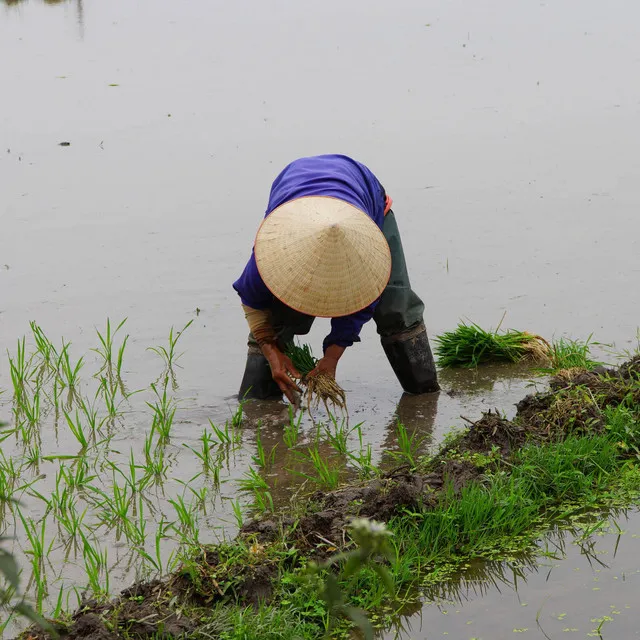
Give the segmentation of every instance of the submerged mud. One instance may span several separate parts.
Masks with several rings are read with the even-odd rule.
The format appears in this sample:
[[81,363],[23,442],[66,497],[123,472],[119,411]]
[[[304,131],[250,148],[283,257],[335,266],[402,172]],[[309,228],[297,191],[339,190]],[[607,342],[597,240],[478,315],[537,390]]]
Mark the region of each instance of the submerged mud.
[[[310,495],[303,510],[254,520],[244,525],[239,534],[239,544],[205,548],[193,561],[174,574],[162,579],[134,585],[109,602],[89,600],[72,616],[70,622],[58,627],[61,636],[69,639],[172,638],[190,634],[210,617],[212,604],[224,603],[254,606],[272,599],[276,580],[280,569],[304,566],[308,559],[327,556],[348,544],[346,529],[350,520],[356,516],[388,521],[405,509],[420,508],[424,510],[436,504],[443,486],[457,493],[467,484],[481,477],[484,466],[451,456],[451,452],[490,455],[505,460],[526,443],[550,443],[572,435],[597,434],[605,428],[605,412],[608,406],[640,405],[640,357],[636,356],[617,369],[573,370],[562,372],[550,380],[549,391],[527,396],[517,404],[517,414],[509,421],[496,410],[487,412],[448,444],[417,471],[406,465],[390,471],[379,478],[326,493],[318,491]],[[269,552],[270,547],[284,543],[298,550],[285,558]],[[31,629],[30,640],[48,640],[48,634]]]

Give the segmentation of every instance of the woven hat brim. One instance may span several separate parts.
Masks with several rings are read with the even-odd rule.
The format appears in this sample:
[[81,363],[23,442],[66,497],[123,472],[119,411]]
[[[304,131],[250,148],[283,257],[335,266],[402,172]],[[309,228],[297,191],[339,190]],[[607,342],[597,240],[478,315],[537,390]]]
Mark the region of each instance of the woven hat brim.
[[340,199],[323,196],[308,196],[284,203],[265,218],[256,236],[255,254],[258,270],[265,284],[273,294],[286,305],[300,312],[317,317],[338,317],[354,313],[368,306],[381,295],[389,280],[391,269],[391,257],[388,244],[381,230],[365,212]]

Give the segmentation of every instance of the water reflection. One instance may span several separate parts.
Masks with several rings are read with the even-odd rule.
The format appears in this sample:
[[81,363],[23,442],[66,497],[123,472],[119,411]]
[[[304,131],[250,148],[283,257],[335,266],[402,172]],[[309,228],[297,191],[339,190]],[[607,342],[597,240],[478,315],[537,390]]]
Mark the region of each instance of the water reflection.
[[381,447],[383,452],[381,464],[381,468],[388,468],[397,463],[397,457],[393,454],[400,449],[398,440],[399,436],[398,422],[404,426],[409,437],[413,439],[413,445],[416,453],[424,453],[432,442],[434,427],[437,415],[440,393],[435,393],[419,395],[413,395],[404,393],[401,397],[391,420],[386,427]]
[[[25,3],[31,0],[3,0],[4,3],[9,6],[12,6]],[[45,4],[52,5],[61,4],[69,2],[71,0],[42,0]],[[82,0],[76,0],[80,6],[82,4]]]
[[[75,0],[77,19],[80,39],[84,39],[84,33],[85,25],[84,18],[85,14],[84,9],[84,0]],[[0,0],[8,7],[12,7],[25,4],[28,4],[35,0]],[[48,5],[52,5],[71,4],[72,0],[40,0],[40,3]]]
[[[590,575],[597,576],[612,568],[617,558],[621,541],[626,531],[620,524],[621,519],[629,522],[629,512],[621,509],[612,509],[604,513],[582,514],[580,527],[556,528],[533,550],[519,554],[509,561],[474,560],[446,582],[422,588],[422,594],[405,607],[396,623],[381,636],[388,640],[405,640],[424,637],[425,628],[433,627],[434,615],[451,613],[453,608],[463,614],[459,620],[450,616],[450,625],[443,627],[453,636],[458,625],[468,625],[467,617],[471,615],[473,603],[482,599],[481,610],[496,610],[496,625],[501,625],[500,612],[509,593],[515,594],[517,602],[523,607],[536,591],[543,596],[543,605],[553,592],[554,582],[560,585],[562,590],[568,592],[587,581]],[[566,567],[569,560],[587,563],[588,574],[579,572],[580,567]],[[544,621],[539,610],[534,621],[543,637],[549,637],[542,625]],[[471,609],[465,616],[464,605],[469,605]],[[516,610],[513,623],[519,620]],[[627,535],[627,539],[638,537]],[[629,557],[629,551],[622,558]],[[607,551],[603,546],[612,547]]]
[[[356,455],[366,452],[369,440],[364,424],[362,428],[362,450],[355,419],[349,425],[340,416],[333,422],[324,417],[316,417],[317,422],[312,423],[298,415],[292,418],[288,406],[281,402],[252,400],[245,404],[243,427],[249,441],[257,452],[258,438],[267,457],[275,449],[273,461],[266,470],[262,469],[261,473],[272,489],[273,501],[284,505],[293,492],[305,482],[309,483],[307,476],[315,477],[317,472],[306,458],[308,448],[316,448],[322,458],[331,468],[337,471],[341,482],[358,480],[357,464],[344,452],[339,452],[331,440],[336,431],[348,432],[348,450]],[[419,395],[402,394],[392,417],[387,424],[379,447],[382,452],[380,461],[372,460],[373,464],[387,470],[401,463],[396,455],[400,448],[398,440],[398,422],[402,423],[413,440],[414,453],[423,453],[431,442],[437,412],[439,393]],[[295,447],[290,447],[286,440],[285,431],[292,420],[299,423],[300,433]]]
[[491,392],[500,384],[508,384],[513,381],[531,380],[532,384],[543,381],[532,366],[523,363],[515,364],[499,364],[482,365],[476,368],[459,368],[443,369],[439,371],[439,379],[441,386],[449,396],[464,394],[472,394]]

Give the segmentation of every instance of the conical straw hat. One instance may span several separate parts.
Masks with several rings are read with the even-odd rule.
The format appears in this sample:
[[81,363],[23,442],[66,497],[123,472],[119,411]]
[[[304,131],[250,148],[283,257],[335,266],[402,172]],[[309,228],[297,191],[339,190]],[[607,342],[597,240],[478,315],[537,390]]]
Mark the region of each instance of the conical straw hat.
[[380,296],[390,278],[391,260],[389,246],[382,232],[369,216],[351,204],[336,198],[320,196],[308,196],[286,202],[266,217],[258,231],[255,243],[255,258],[260,275],[271,292],[286,305],[309,316],[336,317],[347,315],[365,308]]

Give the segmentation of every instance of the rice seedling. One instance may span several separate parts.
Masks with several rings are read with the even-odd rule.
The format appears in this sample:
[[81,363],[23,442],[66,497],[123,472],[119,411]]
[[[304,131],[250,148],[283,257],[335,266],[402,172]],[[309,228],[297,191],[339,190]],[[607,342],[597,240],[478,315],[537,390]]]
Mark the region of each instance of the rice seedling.
[[306,453],[299,453],[300,459],[310,465],[314,468],[316,475],[299,471],[295,471],[296,474],[306,478],[311,481],[327,489],[331,490],[337,488],[339,481],[339,471],[335,468],[331,468],[320,452],[317,443],[312,447],[308,447]]
[[168,531],[174,528],[174,523],[165,521],[163,515],[157,525],[154,538],[154,558],[143,549],[139,547],[138,552],[141,556],[145,560],[151,564],[157,572],[159,576],[173,569],[175,551],[172,550],[164,560],[165,556],[162,550],[162,542],[168,538]]
[[215,436],[217,439],[219,444],[228,448],[232,445],[237,446],[241,444],[242,440],[242,434],[238,427],[234,416],[230,422],[226,420],[224,427],[221,428],[217,426],[209,419],[209,423]]
[[40,463],[42,459],[40,445],[40,443],[37,439],[33,442],[28,444],[24,452],[24,456],[25,466],[32,469],[36,472],[38,472]]
[[286,445],[289,449],[293,448],[297,445],[300,435],[300,428],[302,417],[302,413],[298,413],[297,420],[294,409],[290,404],[288,407],[289,420],[284,429],[283,438]]
[[0,502],[3,509],[8,506],[13,505],[12,498],[15,493],[22,490],[23,486],[15,487],[21,472],[22,467],[17,467],[13,457],[7,458],[1,448],[0,450]]
[[67,602],[65,607],[64,600],[64,596],[66,592],[65,586],[63,582],[59,588],[55,606],[51,611],[48,617],[53,620],[60,619],[64,613],[69,608],[68,595],[67,596]]
[[121,487],[117,482],[114,471],[111,489],[111,495],[108,501],[107,513],[109,514],[111,522],[111,526],[116,525],[117,534],[121,532],[127,534],[130,523],[130,513],[132,505],[133,494],[127,485]]
[[65,343],[63,339],[62,344],[62,350],[60,354],[56,365],[60,379],[64,387],[68,388],[68,393],[67,406],[70,407],[72,403],[76,398],[76,393],[79,382],[79,373],[84,363],[82,356],[74,366],[69,355],[69,348],[72,343]]
[[177,361],[183,354],[176,354],[176,347],[181,336],[189,327],[193,322],[193,318],[179,332],[174,332],[174,326],[171,327],[168,340],[168,349],[163,346],[152,347],[148,347],[147,350],[151,351],[160,357],[164,364],[164,371],[157,380],[164,378],[165,386],[168,382],[169,378],[171,379],[173,391],[177,390],[177,383],[173,368]]
[[17,350],[15,358],[8,354],[10,370],[10,374],[13,386],[14,394],[14,401],[18,404],[28,384],[31,373],[31,359],[27,359],[26,354],[26,339],[23,337],[17,344]]
[[242,493],[251,494],[253,498],[253,508],[262,513],[268,511],[273,512],[274,508],[273,501],[269,486],[266,482],[253,467],[250,467],[238,482],[239,486],[239,491]]
[[198,488],[196,488],[191,485],[202,473],[198,473],[198,474],[185,483],[181,482],[192,495],[194,500],[194,507],[206,514],[207,499],[209,494],[209,488],[207,485],[203,485]]
[[332,377],[323,373],[308,377],[309,373],[314,369],[318,360],[313,356],[309,345],[302,346],[291,343],[285,347],[285,352],[302,376],[302,384],[306,386],[305,395],[310,416],[312,406],[318,407],[321,400],[329,414],[329,403],[340,408],[347,416],[346,396],[345,392]]
[[[0,637],[3,637],[4,632],[17,615],[23,616],[28,620],[37,625],[42,629],[54,635],[56,635],[51,625],[35,612],[31,606],[25,602],[23,598],[16,602],[13,601],[17,596],[21,574],[14,555],[4,549],[0,548],[0,574],[4,584],[0,585],[0,610],[8,610],[8,614],[4,620],[0,620]],[[0,544],[7,538],[0,537]]]
[[[85,534],[81,532],[81,536],[83,543],[83,551],[84,567],[88,582],[88,587],[96,597],[106,597],[109,593],[109,588],[110,582],[108,564],[108,554],[107,549],[102,550],[98,544],[95,546],[89,541]],[[104,576],[104,586],[102,583],[101,576]]]
[[231,500],[231,504],[234,516],[235,522],[239,531],[241,529],[244,522],[244,518],[243,511],[239,498],[234,499],[236,500]]
[[177,406],[174,400],[168,396],[166,385],[164,386],[162,396],[158,391],[156,385],[152,383],[151,387],[157,399],[154,403],[146,402],[147,406],[151,408],[154,414],[153,416],[151,432],[158,433],[160,443],[164,444],[169,441]]
[[[105,334],[102,334],[97,328],[96,331],[101,346],[92,350],[100,356],[102,360],[102,365],[98,373],[106,372],[109,376],[113,376],[114,356],[114,340],[117,334],[126,322],[127,318],[122,320],[112,332],[110,320],[107,317]],[[116,369],[115,376],[121,378],[121,371],[124,354],[129,337],[128,333],[124,338],[118,350],[115,360]]]
[[100,376],[100,383],[98,391],[98,394],[101,395],[104,401],[108,416],[112,420],[119,415],[118,414],[119,402],[117,402],[117,398],[120,391],[117,381],[113,378],[102,376]]
[[49,501],[45,497],[37,496],[47,504],[47,509],[45,516],[51,511],[57,520],[66,517],[69,512],[74,508],[75,502],[73,495],[73,489],[67,486],[64,474],[65,467],[62,463],[56,474],[55,485],[51,492]]
[[41,415],[40,387],[36,386],[30,399],[27,389],[23,389],[19,396],[15,396],[14,413],[17,422],[24,416],[30,426],[35,427],[40,423]]
[[65,410],[64,413],[65,419],[72,434],[80,445],[80,453],[85,452],[89,446],[91,435],[86,433],[82,424],[78,411],[76,409],[75,416],[75,421]]
[[371,443],[367,443],[366,448],[363,441],[362,423],[360,423],[353,428],[358,434],[359,447],[357,452],[347,451],[347,455],[354,466],[358,469],[359,475],[362,479],[368,479],[380,474],[379,470],[372,462],[373,455]]
[[60,399],[61,394],[63,389],[63,386],[56,375],[53,380],[53,390],[52,388],[53,396],[52,403],[55,409],[55,413],[54,424],[57,431],[58,420],[59,418],[59,409],[61,404]]
[[78,456],[73,464],[69,467],[64,464],[60,464],[59,472],[60,476],[64,481],[69,490],[82,490],[91,486],[90,484],[98,476],[90,474],[90,469],[89,464],[84,456]]
[[47,580],[45,568],[45,561],[55,542],[55,535],[48,546],[46,543],[46,519],[42,519],[39,527],[31,518],[27,519],[23,514],[21,508],[17,508],[18,515],[23,525],[30,547],[25,550],[25,554],[29,556],[32,569],[31,579],[29,584],[35,585],[36,597],[36,609],[39,614],[42,614],[44,600],[47,594]]
[[234,433],[238,433],[238,430],[242,423],[244,415],[244,401],[240,401],[236,409],[236,410],[232,416],[231,421],[232,430]]
[[80,401],[80,407],[83,415],[91,431],[91,436],[94,441],[96,437],[95,435],[102,427],[106,419],[105,417],[100,422],[98,419],[98,411],[95,407],[95,402],[89,403],[88,399],[82,398]]
[[125,529],[125,533],[128,543],[140,549],[144,549],[147,535],[146,534],[147,518],[145,517],[144,502],[142,495],[139,495],[135,511],[136,518],[129,519],[127,527]]
[[16,428],[4,429],[5,423],[0,423],[0,444],[10,437],[11,436],[16,434],[17,433],[17,429]]
[[150,479],[146,474],[140,477],[137,472],[146,468],[144,466],[136,464],[135,457],[133,449],[131,449],[127,466],[128,474],[123,471],[119,465],[111,461],[106,461],[107,466],[111,468],[113,473],[119,474],[131,492],[133,496],[143,491],[148,486]]
[[564,370],[570,371],[573,370],[590,370],[598,366],[604,364],[593,359],[591,355],[591,345],[597,344],[592,341],[591,334],[586,341],[574,340],[563,338],[552,341],[550,352],[550,362],[548,367],[540,369],[545,373],[555,373]]
[[132,510],[132,505],[135,505],[134,496],[127,485],[121,486],[117,483],[115,471],[113,477],[109,493],[104,491],[99,487],[92,485],[88,487],[92,493],[94,505],[99,521],[109,529],[115,528],[116,539],[119,540],[123,534],[128,538],[131,524],[130,514]]
[[[4,620],[0,619],[0,637],[5,637],[5,633],[10,624],[14,623],[14,622],[17,617],[18,613],[14,608],[8,611]],[[5,605],[14,599],[16,592],[16,587],[10,586],[6,588],[3,588],[0,592],[0,604]]]
[[167,477],[168,465],[163,445],[160,443],[155,447],[153,439],[154,433],[152,430],[145,438],[144,449],[144,454],[145,462],[143,467],[145,471],[145,483],[151,483],[160,486]]
[[174,507],[180,525],[178,529],[174,524],[174,529],[181,539],[183,543],[191,546],[195,546],[199,545],[199,528],[196,514],[197,510],[193,504],[187,505],[184,500],[183,496],[178,496],[174,499],[169,499],[169,503]]
[[30,325],[36,346],[37,352],[39,356],[39,364],[35,376],[36,384],[40,384],[49,376],[56,374],[56,363],[58,360],[58,354],[56,348],[46,336],[43,330],[37,325],[35,321],[31,321]]
[[410,435],[405,426],[398,420],[396,428],[398,447],[399,451],[386,451],[386,453],[400,463],[409,465],[412,470],[417,468],[419,463],[419,455],[426,439],[425,437],[419,437],[415,432]]
[[198,458],[202,464],[204,473],[209,474],[217,464],[217,460],[214,456],[217,443],[213,438],[211,433],[205,428],[199,439],[201,445],[199,449],[197,449],[183,442],[184,447],[192,451]]
[[348,451],[348,442],[349,436],[352,430],[347,428],[346,421],[344,418],[338,425],[338,420],[333,414],[329,413],[329,418],[333,428],[332,430],[328,424],[322,424],[325,436],[339,455],[347,455]]
[[83,527],[84,519],[88,511],[89,507],[85,507],[84,511],[78,512],[75,507],[75,499],[72,498],[66,508],[64,512],[57,517],[58,530],[61,537],[66,537],[67,540],[66,545],[70,547],[77,544]]
[[271,451],[267,454],[262,443],[261,434],[259,427],[256,433],[256,453],[251,457],[254,464],[264,470],[266,470],[274,464],[277,444],[272,447]]
[[512,330],[500,331],[500,326],[494,331],[486,331],[476,324],[459,323],[457,328],[453,331],[443,333],[435,339],[435,352],[439,367],[461,367],[474,368],[483,363],[490,362],[516,362],[527,359],[535,363],[542,364],[548,362],[550,345],[542,337],[527,332]]

